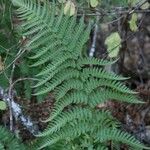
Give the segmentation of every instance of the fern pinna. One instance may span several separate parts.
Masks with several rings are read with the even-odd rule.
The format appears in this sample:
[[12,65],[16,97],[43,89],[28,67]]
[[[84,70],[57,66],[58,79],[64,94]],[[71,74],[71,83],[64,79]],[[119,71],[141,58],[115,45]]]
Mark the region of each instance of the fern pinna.
[[[116,146],[120,143],[124,143],[135,149],[141,149],[145,148],[140,142],[130,135],[118,129],[118,123],[111,115],[108,111],[96,109],[96,105],[103,104],[109,100],[118,100],[122,102],[137,103],[141,102],[134,96],[135,92],[132,91],[120,82],[121,80],[125,80],[126,78],[119,76],[115,74],[106,72],[102,67],[114,63],[113,61],[100,60],[96,58],[91,58],[84,56],[82,50],[89,37],[91,29],[91,25],[85,25],[83,16],[79,21],[75,16],[63,15],[63,9],[58,9],[59,7],[55,5],[55,2],[51,3],[47,1],[33,0],[12,0],[14,5],[19,8],[16,11],[20,19],[24,21],[22,25],[23,31],[23,36],[28,37],[28,42],[25,47],[30,51],[30,59],[34,62],[30,67],[39,67],[42,71],[35,75],[39,79],[37,84],[34,87],[36,91],[35,95],[41,95],[52,91],[56,100],[55,105],[49,119],[46,120],[49,124],[48,128],[42,133],[38,135],[39,139],[38,146],[38,150],[48,146],[48,149],[87,149],[104,150],[108,149],[109,141],[112,141],[113,145]],[[60,146],[59,148],[55,147]]]
[[26,150],[29,148],[26,146],[9,131],[6,129],[0,126],[0,150]]

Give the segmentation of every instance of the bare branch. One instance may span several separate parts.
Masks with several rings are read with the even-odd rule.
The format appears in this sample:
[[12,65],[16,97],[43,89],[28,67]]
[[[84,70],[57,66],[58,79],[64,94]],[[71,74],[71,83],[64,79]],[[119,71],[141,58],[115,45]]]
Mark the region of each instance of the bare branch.
[[22,110],[20,105],[15,102],[13,98],[10,99],[9,94],[8,96],[8,92],[7,94],[1,86],[0,89],[0,99],[1,99],[7,103],[9,106],[9,104],[11,100],[11,105],[12,113],[15,119],[21,122],[23,126],[27,127],[26,128],[31,134],[36,135],[39,133],[39,129],[37,124],[33,123],[31,119],[29,118],[31,117],[25,116],[23,115]]
[[100,18],[98,15],[96,18],[95,28],[94,29],[94,33],[92,41],[92,44],[89,54],[90,57],[93,57],[95,52],[96,47],[96,43],[98,31],[98,23]]

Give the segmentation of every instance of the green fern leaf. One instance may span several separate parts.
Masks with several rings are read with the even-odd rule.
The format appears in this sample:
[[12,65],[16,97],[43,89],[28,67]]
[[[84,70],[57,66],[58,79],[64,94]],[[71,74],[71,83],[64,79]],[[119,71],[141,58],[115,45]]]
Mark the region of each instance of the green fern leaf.
[[110,100],[115,100],[124,102],[135,103],[140,103],[142,104],[143,102],[138,100],[136,97],[130,94],[127,94],[121,93],[107,89],[102,89],[104,90],[97,90],[92,93],[89,94],[89,103],[91,107],[94,107],[101,103],[103,103]]
[[96,136],[97,136],[97,140],[101,142],[112,140],[119,142],[123,142],[122,143],[130,145],[131,147],[145,149],[149,149],[149,148],[144,146],[136,139],[132,136],[125,132],[121,131],[117,129],[113,129],[113,130],[110,128],[102,128],[104,129],[100,129],[102,130],[98,132]]
[[22,144],[22,142],[18,139],[11,133],[1,126],[0,127],[0,148],[5,149],[6,147],[11,150],[11,149],[16,150],[21,150],[19,149],[23,150],[25,150],[28,148],[26,146]]
[[57,101],[63,97],[64,96],[65,96],[68,91],[74,89],[78,90],[82,90],[83,88],[83,83],[78,79],[71,79],[69,80],[68,80],[58,87],[56,88],[55,92],[55,96]]
[[83,71],[83,76],[84,74],[83,79],[85,75],[85,78],[89,77],[87,76],[92,76],[97,78],[101,78],[113,80],[125,80],[129,78],[122,77],[117,75],[113,73],[109,73],[104,70],[100,68],[96,68],[92,67],[94,68],[84,68]]
[[123,93],[134,94],[138,93],[131,90],[121,83],[117,81],[108,80],[104,79],[96,79],[92,78],[88,80],[85,84],[85,91],[88,93],[90,93],[94,90],[100,87],[104,87],[104,88],[108,87],[114,89]]
[[34,86],[36,92],[35,95],[41,95],[50,92],[54,94],[56,100],[51,115],[45,122],[49,122],[48,128],[38,136],[42,136],[39,141],[35,149],[41,149],[46,147],[54,149],[58,146],[62,149],[68,145],[68,149],[82,148],[82,142],[88,139],[89,141],[90,147],[100,150],[107,149],[107,142],[111,140],[116,142],[128,144],[132,147],[141,148],[145,148],[140,144],[134,138],[127,134],[118,130],[119,123],[113,118],[109,112],[97,110],[95,108],[98,104],[102,104],[110,100],[115,100],[123,102],[136,103],[141,103],[137,97],[132,94],[136,93],[128,88],[123,84],[119,82],[128,79],[118,75],[105,71],[102,67],[106,65],[111,65],[117,61],[110,60],[112,61],[101,60],[94,58],[83,57],[82,50],[86,42],[88,41],[91,30],[91,24],[86,25],[84,22],[84,16],[79,19],[75,16],[64,15],[63,12],[64,8],[62,7],[60,11],[54,1],[51,4],[48,0],[41,4],[41,0],[35,0],[31,1],[27,0],[12,0],[14,4],[20,8],[16,11],[22,23],[23,35],[28,37],[27,45],[26,43],[24,47],[30,51],[29,55],[32,63],[30,67],[37,67],[42,70],[36,75],[38,81]]
[[104,66],[114,64],[117,60],[112,61],[102,60],[96,58],[92,58],[88,57],[86,58],[82,58],[78,60],[78,64],[81,68],[82,67],[85,65],[97,65]]
[[68,72],[66,75],[66,71],[65,69],[64,71],[60,73],[59,72],[60,76],[58,75],[53,78],[49,83],[46,83],[46,86],[42,89],[44,90],[41,90],[34,95],[39,95],[44,94],[55,89],[58,85],[60,85],[63,81],[68,80],[71,78],[78,78],[79,76],[79,71],[78,71],[74,69],[67,69],[67,73]]
[[[60,128],[64,127],[67,123],[68,122],[76,120],[75,119],[83,120],[87,120],[91,118],[92,118],[92,113],[89,109],[77,107],[74,107],[76,108],[72,108],[74,109],[69,111],[63,112],[52,121],[49,125],[49,129],[42,133],[37,136],[46,136],[54,133],[55,132],[60,130]],[[49,122],[49,120],[46,120],[46,122]]]
[[63,63],[61,66],[54,70],[54,71],[42,76],[42,80],[41,78],[38,83],[34,86],[35,87],[33,88],[38,87],[44,84],[50,80],[55,76],[59,76],[58,77],[62,75],[62,73],[59,73],[63,70],[66,70],[66,68],[72,68],[70,67],[75,68],[76,65],[74,60],[68,60],[68,61]]
[[50,120],[54,119],[64,108],[73,103],[78,104],[87,104],[88,98],[86,94],[84,92],[80,91],[74,91],[76,92],[72,92],[71,94],[66,94],[66,96],[61,99],[61,100],[56,103],[55,104],[55,105],[50,117]]

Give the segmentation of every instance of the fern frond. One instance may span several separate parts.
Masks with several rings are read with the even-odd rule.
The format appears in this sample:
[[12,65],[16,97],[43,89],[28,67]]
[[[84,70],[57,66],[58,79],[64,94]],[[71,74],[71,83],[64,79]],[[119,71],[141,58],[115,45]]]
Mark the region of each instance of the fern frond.
[[117,129],[105,128],[101,129],[96,135],[97,139],[97,141],[103,142],[102,143],[106,141],[110,141],[110,140],[119,142],[130,145],[131,147],[145,149],[149,149],[149,148],[144,146],[136,139],[132,136],[126,132],[121,131]]
[[60,48],[57,52],[56,50],[52,55],[51,52],[47,52],[46,56],[45,54],[41,56],[41,58],[36,61],[36,62],[31,65],[31,67],[35,67],[45,64],[43,63],[52,62],[53,58],[56,57],[60,57],[65,53],[62,52],[63,48],[61,50]]
[[[74,28],[76,24],[76,16],[71,18],[70,19],[70,24],[67,29],[66,33],[65,33],[63,38],[62,39],[67,46],[69,44],[69,40],[70,42],[73,37],[71,36],[73,32],[74,34]],[[67,49],[68,50],[71,52],[70,48],[69,50],[69,45]]]
[[125,80],[129,78],[122,77],[117,75],[113,73],[107,72],[103,69],[101,68],[96,68],[92,67],[94,68],[84,68],[83,71],[83,79],[85,75],[85,79],[86,78],[90,76],[97,77],[95,78],[100,78],[101,80],[101,78],[105,79],[116,80]]
[[49,73],[53,71],[63,63],[68,60],[72,58],[73,57],[69,54],[64,54],[64,56],[59,58],[58,60],[54,61],[48,65],[46,65],[48,66],[44,68],[46,69],[44,69],[38,74],[37,75],[37,76],[41,76]]
[[[92,118],[92,114],[91,110],[90,110],[86,108],[84,108],[76,107],[71,110],[63,112],[54,119],[49,125],[49,126],[48,130],[47,130],[37,136],[46,136],[54,133],[54,132],[58,131],[68,123],[75,120],[75,119],[82,120],[87,120]],[[49,122],[49,120],[46,120],[46,122]]]
[[4,147],[4,150],[7,146],[8,149],[18,150],[22,149],[20,150],[25,150],[28,148],[26,146],[22,144],[23,143],[12,134],[4,128],[1,126],[0,127],[0,148],[1,146],[3,150]]
[[73,103],[76,104],[87,104],[88,98],[86,94],[82,91],[74,91],[76,92],[72,92],[71,94],[66,94],[62,99],[55,103],[55,104],[54,108],[52,112],[49,120],[51,120],[55,118],[61,111],[63,111],[64,108]]
[[[118,127],[118,124],[120,124],[116,121],[114,119],[110,114],[110,112],[106,111],[91,111],[91,110],[87,108],[82,108],[77,106],[72,109],[73,110],[65,111],[61,113],[50,122],[48,129],[39,135],[37,136],[45,136],[50,135],[56,132],[60,132],[58,131],[66,125],[70,123],[69,122],[71,122],[71,124],[75,126],[78,121],[78,124],[83,121],[83,122],[87,121],[91,123],[88,124],[94,123],[93,130],[94,128],[94,126],[98,128],[99,128],[99,124],[104,125],[106,127],[110,127],[114,128]],[[50,118],[45,121],[48,122],[52,119]]]
[[60,35],[59,38],[63,40],[63,37],[66,35],[67,29],[70,25],[70,24],[72,21],[70,18],[69,20],[70,16],[69,15],[65,15],[63,18],[63,21],[58,28],[58,31],[57,31],[59,34]]
[[49,53],[48,51],[49,49],[53,49],[59,47],[57,46],[61,46],[62,42],[61,40],[59,41],[60,40],[54,41],[53,41],[48,45],[44,47],[45,48],[39,51],[34,55],[28,58],[32,59],[36,59],[42,57],[41,60],[43,57],[41,56],[46,56],[44,55],[48,52],[48,53],[49,55],[47,56],[50,56],[52,58],[51,54],[52,55],[55,55],[51,52],[53,51],[49,51]]
[[92,78],[90,79],[85,83],[84,88],[85,86],[85,90],[87,93],[91,93],[91,92],[99,87],[104,87],[104,88],[108,87],[114,89],[123,93],[134,94],[138,93],[131,90],[126,86],[124,85],[120,82],[111,80],[103,79],[96,79]]
[[44,148],[44,147],[52,145],[56,143],[60,140],[64,139],[68,140],[67,139],[69,140],[74,139],[80,136],[80,135],[92,130],[91,125],[89,124],[83,123],[83,122],[74,126],[70,125],[67,125],[67,128],[61,129],[60,131],[53,134],[52,135],[52,136],[45,138],[41,144],[42,145],[38,148],[40,149]]
[[[40,46],[43,45],[44,46],[47,44],[45,43],[52,42],[53,42],[52,36],[54,39],[56,35],[53,33],[51,33],[50,29],[46,30],[45,28],[45,31],[39,31],[39,33],[34,36],[34,39],[30,40],[31,41],[27,43],[26,47],[28,47],[30,49],[36,49]],[[46,33],[49,32],[50,32],[51,36],[52,37],[47,36],[50,35]]]
[[64,96],[65,96],[68,91],[72,89],[81,90],[83,89],[83,83],[78,79],[71,79],[69,80],[68,80],[58,87],[56,89],[54,95],[55,93],[56,101],[57,101],[63,97]]
[[73,51],[76,46],[77,41],[79,40],[81,35],[83,34],[85,30],[84,30],[86,26],[85,26],[84,22],[84,18],[82,17],[79,22],[79,24],[77,24],[76,28],[75,26],[75,34],[73,38],[72,37],[70,44],[69,42],[68,46],[71,52],[72,51]]
[[[83,120],[82,119],[77,121],[76,120],[72,120],[71,122],[67,124],[59,130],[55,132],[51,135],[45,138],[47,139],[44,139],[44,142],[42,142],[40,148],[38,149],[41,149],[47,146],[53,145],[54,144],[64,139],[69,141],[74,139],[77,138],[82,135],[86,135],[88,132],[92,138],[94,132],[95,134],[95,131],[100,131],[98,130],[102,131],[98,128],[98,124],[101,124],[105,119],[106,121],[105,114],[106,116],[105,112],[102,112],[102,114],[99,113],[99,115],[100,115],[98,120],[97,120],[93,117],[89,117],[89,120],[88,117],[86,122]],[[106,126],[107,128],[107,124],[105,124]]]
[[[41,23],[41,25],[40,23],[37,27],[37,23],[35,27],[33,24],[34,28],[32,27],[33,28],[29,27],[28,27],[30,29],[27,29],[27,27],[26,28],[26,32],[24,29],[23,36],[27,37],[26,36],[34,35],[33,34],[38,32],[39,30],[39,32],[44,29],[45,26]],[[34,23],[35,23],[35,22],[34,21]]]
[[122,142],[136,148],[143,148],[143,146],[126,133],[122,132],[117,129],[119,123],[113,118],[109,112],[108,112],[98,110],[94,107],[109,100],[117,100],[122,102],[137,103],[142,103],[133,94],[136,94],[119,81],[129,79],[106,71],[101,66],[110,65],[117,61],[112,61],[100,60],[96,58],[90,58],[82,56],[82,49],[88,40],[91,29],[91,23],[87,26],[84,22],[84,17],[78,20],[77,16],[64,15],[64,10],[63,6],[59,12],[54,1],[52,4],[47,0],[41,5],[41,0],[12,0],[14,4],[19,7],[17,13],[20,19],[26,21],[22,23],[23,35],[28,36],[28,41],[24,48],[30,50],[30,58],[32,61],[31,67],[37,67],[42,70],[35,76],[39,79],[34,87],[36,91],[35,95],[41,95],[52,91],[56,100],[51,115],[46,121],[50,122],[48,128],[38,136],[43,136],[40,140],[38,150],[46,147],[54,149],[60,144],[61,148],[68,143],[69,150],[70,150],[74,144],[78,139],[78,147],[82,147],[82,138],[85,140],[90,138],[91,145],[96,149],[101,149],[99,150],[107,149],[107,141],[112,140],[118,142]]
[[65,62],[59,67],[52,72],[49,73],[43,76],[42,77],[39,81],[34,87],[38,87],[44,84],[48,81],[52,79],[54,76],[58,76],[58,77],[62,75],[63,74],[58,72],[61,72],[59,71],[66,70],[66,68],[72,68],[70,67],[75,68],[76,65],[74,60],[67,60],[69,61]]
[[95,110],[93,113],[93,117],[91,121],[91,122],[95,122],[95,124],[99,130],[100,126],[98,125],[100,124],[105,127],[117,128],[120,127],[120,123],[112,116],[110,112],[105,110],[99,111],[100,110]]
[[99,90],[99,89],[95,91],[91,93],[90,93],[89,97],[89,101],[88,101],[90,106],[93,107],[97,106],[98,104],[103,103],[110,100],[115,100],[124,102],[133,103],[143,103],[143,102],[138,100],[135,96],[130,94],[126,94],[114,91],[107,89]]
[[[55,89],[56,87],[66,80],[68,80],[72,78],[78,78],[79,76],[79,71],[71,68],[66,70],[65,70],[62,72],[57,74],[57,76],[56,76],[48,83],[46,83],[45,88],[44,86],[43,90],[41,90],[34,95],[39,95],[44,94]],[[66,73],[67,70],[67,75]]]
[[105,60],[92,57],[93,58],[87,57],[83,58],[80,58],[77,63],[77,65],[80,65],[78,66],[83,67],[85,65],[95,65],[104,66],[114,64],[116,61],[117,63],[117,60],[111,61],[109,61]]
[[[76,46],[74,47],[74,51],[72,51],[72,55],[74,58],[78,58],[79,59],[78,57],[82,57],[82,51],[81,50],[87,41],[88,40],[91,29],[91,24],[89,23],[88,27],[87,27],[76,43]],[[72,50],[70,49],[72,48],[68,47],[68,51]],[[78,67],[79,69],[79,66]]]

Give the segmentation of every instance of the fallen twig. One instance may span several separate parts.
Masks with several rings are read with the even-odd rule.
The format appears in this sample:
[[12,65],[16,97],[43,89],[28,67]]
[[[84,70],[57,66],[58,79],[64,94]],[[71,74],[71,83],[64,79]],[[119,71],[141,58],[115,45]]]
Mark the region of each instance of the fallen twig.
[[11,102],[11,106],[12,114],[16,120],[20,121],[22,124],[22,125],[26,127],[26,128],[31,134],[36,135],[40,132],[39,131],[38,125],[33,122],[32,121],[29,116],[24,116],[22,112],[21,106],[14,101],[13,96],[9,97],[9,94],[6,92],[4,90],[1,86],[0,89],[0,99],[1,99],[7,103],[9,106],[10,101]]
[[95,52],[96,47],[96,43],[98,31],[98,23],[100,18],[98,15],[96,18],[95,28],[94,29],[94,33],[92,41],[92,44],[89,54],[90,57],[93,57]]

